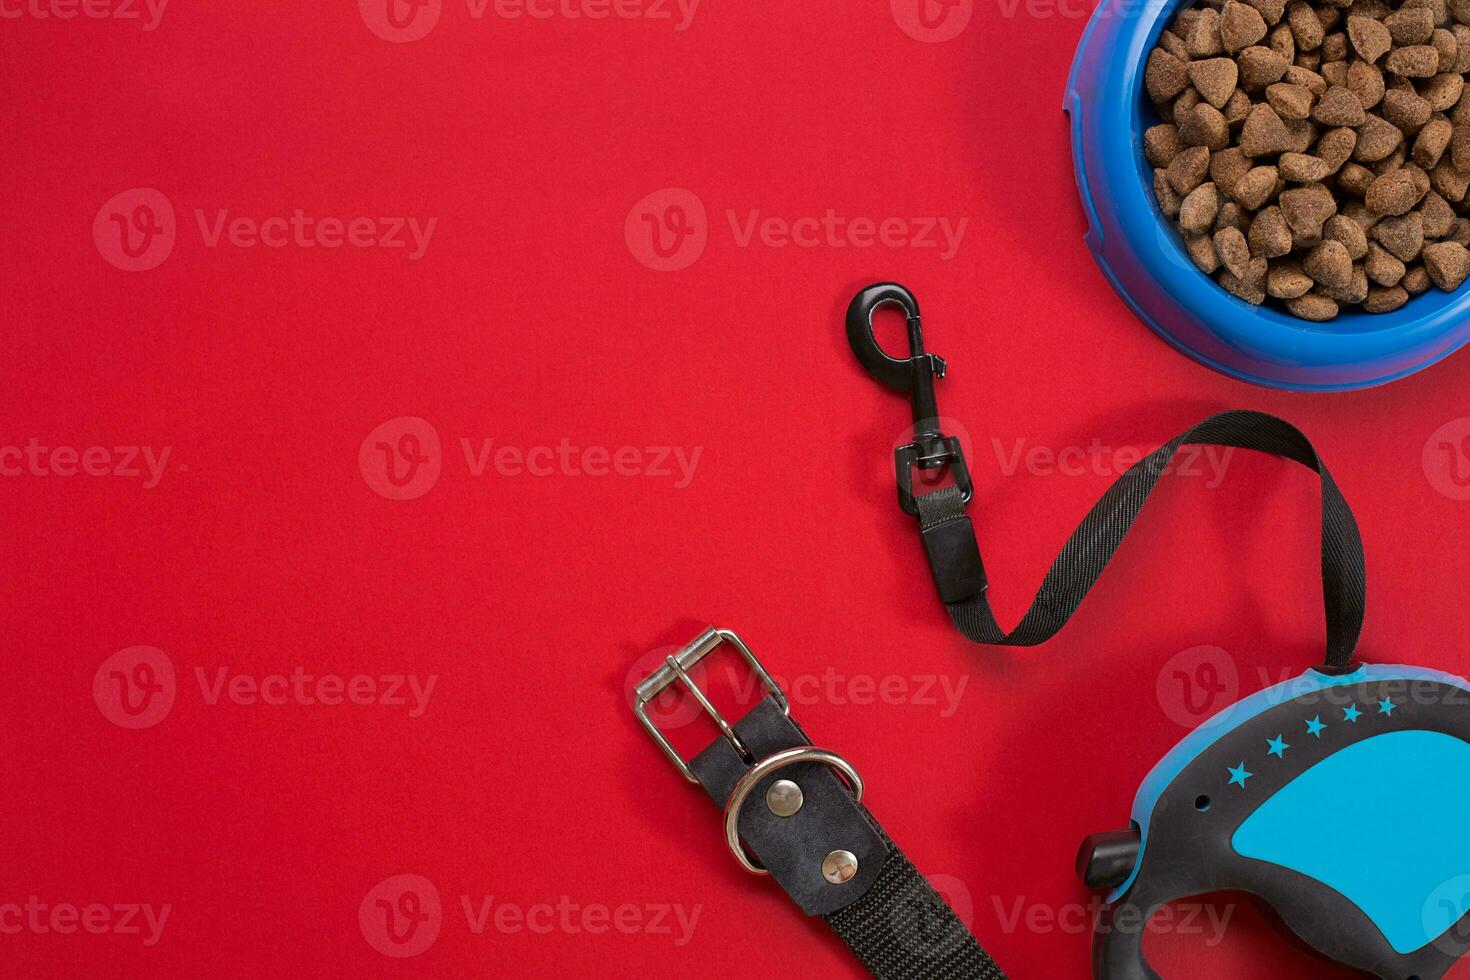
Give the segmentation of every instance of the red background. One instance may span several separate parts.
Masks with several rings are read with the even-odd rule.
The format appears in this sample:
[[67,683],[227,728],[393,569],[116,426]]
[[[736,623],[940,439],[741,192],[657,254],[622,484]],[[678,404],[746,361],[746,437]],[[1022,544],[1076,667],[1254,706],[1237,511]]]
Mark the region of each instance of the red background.
[[[724,853],[716,811],[665,762],[626,709],[632,664],[710,622],[738,629],[778,675],[969,679],[958,710],[818,694],[795,708],[805,728],[864,773],[873,810],[920,868],[969,898],[975,931],[1014,977],[1085,977],[1090,939],[1082,928],[1011,925],[1013,908],[1069,917],[1091,897],[1071,871],[1083,835],[1124,825],[1139,778],[1186,729],[1167,714],[1159,672],[1176,653],[1205,644],[1225,650],[1245,693],[1316,662],[1321,639],[1312,476],[1271,460],[1239,457],[1218,492],[1189,477],[1169,484],[1071,629],[1040,652],[997,652],[961,640],[937,606],[911,522],[894,505],[890,456],[909,408],[858,370],[840,328],[846,300],[868,280],[896,277],[921,296],[930,346],[950,360],[940,408],[967,428],[978,489],[973,507],[1003,620],[1017,618],[1066,535],[1114,475],[1005,470],[994,446],[1155,446],[1214,409],[1248,406],[1288,415],[1317,440],[1363,522],[1373,585],[1364,657],[1465,672],[1468,504],[1438,491],[1420,460],[1436,429],[1469,414],[1470,355],[1385,389],[1334,397],[1270,393],[1215,375],[1175,354],[1129,315],[1088,258],[1059,101],[1082,12],[981,2],[965,32],[940,44],[914,39],[885,2],[702,3],[687,31],[667,20],[474,17],[456,0],[422,41],[390,44],[370,32],[354,3],[171,4],[154,32],[132,21],[40,18],[0,19],[6,205],[0,445],[173,447],[157,487],[124,477],[5,476],[1,565],[10,681],[0,688],[7,750],[0,902],[170,904],[164,936],[0,934],[7,974],[27,976],[657,976],[862,975],[839,944]],[[206,246],[193,214],[286,215],[437,217],[432,244],[418,262],[393,249]],[[429,708],[206,703],[194,676],[224,668],[243,674],[438,675]],[[458,440],[517,446],[676,447],[703,452],[689,486],[656,476],[469,474]],[[961,248],[741,245],[727,215],[821,216],[970,219]],[[1292,950],[1258,914],[1241,908],[1224,937],[1161,935],[1151,945],[1166,976],[1345,976]],[[518,906],[700,906],[693,937],[468,929],[459,896]],[[420,957],[389,960],[364,940],[357,909],[377,882],[411,872],[435,883],[445,904],[441,935]],[[103,660],[136,644],[162,649],[178,672],[177,703],[156,727],[127,731],[105,718],[91,688]],[[152,272],[119,271],[93,242],[92,221],[113,195],[155,187],[178,212],[174,252]],[[385,421],[421,416],[443,439],[441,478],[417,500],[385,500],[359,466],[359,446]],[[683,271],[650,270],[624,237],[634,204],[669,187],[690,189],[708,209],[708,248]]]

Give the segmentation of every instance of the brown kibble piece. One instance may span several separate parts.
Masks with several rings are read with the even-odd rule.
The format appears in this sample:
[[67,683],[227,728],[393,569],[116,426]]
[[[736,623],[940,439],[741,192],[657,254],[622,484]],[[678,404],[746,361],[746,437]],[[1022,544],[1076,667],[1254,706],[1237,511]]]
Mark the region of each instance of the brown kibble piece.
[[1282,119],[1306,119],[1311,115],[1314,99],[1313,95],[1307,88],[1287,83],[1278,82],[1267,86],[1266,93],[1268,103]]
[[1278,207],[1274,205],[1261,210],[1252,221],[1248,234],[1248,244],[1253,255],[1269,258],[1277,258],[1288,254],[1292,249],[1293,244],[1291,231]]
[[1279,198],[1281,211],[1294,236],[1306,240],[1314,240],[1320,238],[1322,227],[1326,220],[1336,213],[1336,203],[1331,193],[1321,183],[1283,191]]
[[1418,295],[1428,290],[1432,284],[1427,272],[1422,265],[1414,265],[1407,270],[1400,282],[1400,286],[1406,290],[1410,296]]
[[1370,286],[1367,276],[1361,266],[1357,265],[1352,267],[1348,282],[1341,286],[1333,287],[1322,286],[1320,291],[1334,300],[1341,306],[1357,306],[1363,303],[1367,296]]
[[1338,315],[1339,309],[1338,304],[1329,297],[1316,293],[1310,293],[1301,297],[1285,301],[1289,311],[1300,318],[1316,322],[1325,322],[1333,319]]
[[1455,168],[1451,162],[1443,159],[1430,171],[1431,187],[1452,203],[1463,202],[1470,187],[1470,173]]
[[1264,21],[1269,25],[1276,25],[1285,14],[1286,0],[1247,0],[1262,16]]
[[1454,107],[1460,101],[1465,89],[1464,76],[1457,74],[1441,73],[1428,80],[1420,88],[1420,95],[1428,104],[1432,112],[1444,112]]
[[1229,125],[1233,128],[1243,123],[1253,105],[1250,98],[1242,89],[1236,89],[1221,110]]
[[1263,206],[1275,190],[1279,176],[1277,168],[1273,166],[1258,166],[1246,172],[1236,183],[1230,193],[1236,202],[1250,210],[1255,210]]
[[1388,288],[1376,287],[1370,288],[1366,299],[1363,305],[1363,309],[1370,314],[1379,314],[1391,312],[1400,308],[1409,300],[1409,294],[1401,287],[1396,285]]
[[1297,55],[1294,63],[1299,66],[1315,72],[1319,72],[1321,65],[1320,51],[1299,51]]
[[1278,167],[1281,177],[1292,182],[1301,183],[1320,182],[1332,173],[1326,162],[1317,157],[1299,153],[1283,153],[1278,161]]
[[1450,70],[1462,74],[1470,71],[1470,28],[1463,24],[1457,23],[1451,25],[1449,29],[1455,38],[1458,46],[1457,59],[1455,64]]
[[1228,227],[1236,228],[1244,232],[1249,225],[1249,214],[1236,203],[1232,201],[1224,201],[1220,206],[1214,229],[1218,231]]
[[1362,101],[1350,90],[1343,85],[1333,85],[1325,93],[1312,113],[1312,118],[1325,125],[1334,127],[1345,126],[1351,127],[1361,125],[1365,119],[1365,112]]
[[1391,89],[1385,92],[1380,108],[1383,118],[1403,132],[1415,132],[1428,121],[1431,114],[1429,103],[1412,89]]
[[1347,32],[1353,47],[1360,58],[1369,63],[1374,62],[1388,52],[1392,45],[1392,39],[1389,29],[1378,21],[1368,17],[1350,15],[1347,19]]
[[1215,249],[1211,236],[1205,234],[1185,235],[1186,250],[1194,264],[1203,272],[1208,275],[1213,275],[1220,266],[1220,261]]
[[1303,266],[1306,272],[1315,282],[1328,287],[1343,287],[1351,282],[1353,269],[1351,257],[1343,244],[1334,240],[1324,240],[1310,251],[1304,261]]
[[1286,82],[1306,88],[1318,97],[1326,93],[1328,85],[1324,78],[1315,72],[1297,65],[1291,65],[1281,79]]
[[1316,139],[1318,131],[1314,124],[1307,120],[1284,120],[1290,139],[1285,152],[1307,153]]
[[1251,169],[1253,163],[1236,147],[1230,147],[1224,150],[1211,154],[1209,166],[1209,176],[1220,191],[1228,196],[1233,196],[1233,191],[1240,178]]
[[[1329,86],[1345,86],[1349,69],[1347,62],[1343,60],[1324,62],[1320,69],[1320,74],[1327,82]],[[1333,38],[1341,35],[1329,35],[1323,46],[1323,53],[1327,50],[1328,44]]]
[[1412,45],[1398,48],[1390,52],[1385,62],[1386,70],[1406,78],[1430,78],[1438,72],[1439,52],[1430,45]]
[[1438,162],[1451,140],[1454,128],[1447,118],[1440,117],[1432,119],[1422,127],[1413,144],[1412,156],[1416,164],[1425,169],[1432,169]]
[[1457,218],[1453,229],[1447,239],[1461,244],[1470,247],[1470,219],[1462,218]]
[[1180,141],[1189,146],[1204,146],[1212,150],[1222,150],[1229,144],[1229,128],[1224,116],[1218,109],[1206,102],[1202,102],[1194,107],[1179,120],[1178,127]]
[[1182,203],[1182,197],[1173,187],[1167,178],[1167,172],[1163,169],[1155,169],[1153,187],[1156,200],[1162,213],[1167,217],[1176,218]]
[[1439,54],[1440,59],[1438,69],[1441,73],[1453,71],[1459,56],[1459,42],[1455,34],[1442,27],[1436,27],[1429,42]]
[[1425,195],[1418,209],[1423,222],[1424,232],[1427,239],[1443,238],[1451,234],[1455,226],[1457,216],[1454,210],[1437,191],[1430,190]]
[[1259,91],[1266,86],[1280,80],[1286,73],[1289,66],[1287,59],[1277,52],[1267,47],[1253,46],[1242,51],[1236,60],[1238,66],[1239,82],[1246,89]]
[[1191,62],[1186,69],[1189,79],[1200,96],[1217,108],[1223,107],[1235,90],[1239,76],[1238,68],[1235,62],[1228,58],[1220,57]]
[[1264,19],[1259,11],[1249,5],[1233,0],[1227,0],[1221,13],[1219,28],[1220,38],[1226,51],[1233,54],[1264,39],[1268,29]]
[[1208,171],[1209,157],[1209,150],[1201,146],[1193,146],[1185,149],[1176,156],[1167,169],[1168,180],[1175,191],[1182,195],[1187,194],[1203,182]]
[[1355,94],[1366,109],[1370,110],[1380,103],[1386,91],[1386,87],[1381,70],[1377,66],[1362,60],[1356,60],[1349,66],[1345,83],[1346,87]]
[[1221,286],[1234,295],[1254,305],[1258,305],[1265,301],[1266,294],[1265,289],[1269,263],[1263,257],[1251,261],[1246,275],[1242,277],[1228,271],[1222,272],[1219,279]]
[[1355,221],[1341,214],[1337,214],[1327,220],[1323,227],[1323,235],[1325,239],[1337,241],[1345,247],[1351,260],[1357,262],[1364,259],[1368,250],[1368,240],[1365,230]]
[[1244,280],[1249,278],[1249,267],[1252,257],[1245,235],[1238,228],[1228,227],[1217,232],[1213,240],[1216,251],[1224,267],[1240,279]]
[[1406,271],[1405,263],[1393,255],[1376,242],[1370,242],[1364,265],[1367,276],[1381,287],[1395,287],[1403,277]]
[[1321,21],[1311,6],[1301,0],[1294,0],[1288,6],[1287,18],[1296,46],[1303,51],[1313,51],[1321,45],[1324,35],[1324,29]]
[[1290,64],[1294,64],[1296,56],[1296,42],[1289,24],[1283,21],[1271,30],[1267,39],[1267,45],[1282,56]]
[[1435,22],[1433,14],[1425,8],[1414,8],[1404,7],[1388,15],[1383,22],[1389,31],[1394,44],[1402,46],[1423,44],[1431,38]]
[[1292,136],[1286,125],[1270,106],[1262,104],[1254,107],[1244,123],[1240,141],[1241,148],[1246,155],[1252,157],[1273,156],[1291,148]]
[[1432,282],[1441,290],[1451,292],[1458,288],[1470,275],[1470,250],[1455,242],[1438,242],[1424,246],[1423,252],[1424,267]]
[[1418,257],[1422,249],[1424,240],[1422,218],[1416,211],[1406,215],[1384,218],[1375,225],[1370,234],[1386,249],[1397,258],[1406,263]]
[[1335,173],[1350,159],[1357,142],[1357,133],[1349,128],[1337,128],[1328,131],[1320,137],[1315,150],[1315,155],[1326,163],[1330,172]]
[[1345,33],[1336,31],[1325,35],[1320,51],[1324,64],[1324,70],[1333,65],[1342,65],[1346,60],[1350,51],[1348,39]]
[[1337,176],[1337,186],[1344,192],[1361,197],[1365,195],[1368,188],[1376,178],[1375,174],[1370,170],[1356,163],[1350,163],[1341,168]]
[[1145,88],[1151,99],[1157,103],[1165,102],[1174,98],[1191,83],[1184,63],[1161,49],[1156,49],[1149,55],[1145,70]]
[[1198,10],[1184,38],[1186,47],[1193,58],[1205,58],[1220,54],[1222,50],[1220,34],[1220,19],[1217,11],[1209,6]]
[[1470,126],[1457,126],[1453,129],[1451,144],[1452,164],[1455,169],[1463,172],[1470,171]]
[[1294,299],[1307,293],[1313,288],[1314,282],[1303,270],[1300,264],[1294,261],[1287,261],[1271,265],[1267,278],[1267,294],[1275,298],[1282,299]]
[[1377,177],[1369,187],[1365,196],[1365,202],[1372,211],[1383,215],[1402,215],[1412,210],[1424,193],[1411,173],[1403,168]]
[[1389,157],[1404,139],[1402,131],[1391,123],[1373,114],[1368,114],[1362,126],[1357,128],[1357,139],[1353,155],[1354,160],[1364,163],[1370,163]]
[[1145,156],[1154,167],[1166,167],[1185,146],[1179,138],[1177,126],[1165,123],[1150,127],[1144,134],[1144,146]]
[[1219,198],[1214,184],[1207,182],[1201,184],[1187,195],[1182,202],[1178,219],[1181,228],[1187,232],[1204,232],[1212,227],[1218,214]]

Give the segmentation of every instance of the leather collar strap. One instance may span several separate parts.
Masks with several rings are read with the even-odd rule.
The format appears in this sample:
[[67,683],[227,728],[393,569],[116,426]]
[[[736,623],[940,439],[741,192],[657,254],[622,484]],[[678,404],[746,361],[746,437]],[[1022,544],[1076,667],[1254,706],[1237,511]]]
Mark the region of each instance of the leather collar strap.
[[1021,623],[1008,633],[1000,627],[985,596],[988,586],[973,528],[965,512],[966,491],[954,486],[915,497],[921,533],[939,592],[956,627],[975,643],[1008,646],[1033,646],[1051,639],[1069,620],[1100,577],[1180,448],[1185,445],[1213,445],[1258,451],[1300,463],[1320,474],[1322,493],[1321,559],[1327,631],[1327,660],[1319,670],[1335,674],[1349,673],[1366,612],[1366,579],[1362,543],[1355,517],[1308,437],[1280,418],[1253,411],[1230,411],[1208,418],[1137,463],[1109,489],[1066,543]]
[[[835,754],[816,748],[789,714],[789,703],[739,637],[730,631],[710,629],[671,657],[637,688],[635,712],[678,768],[726,812],[727,842],[739,862],[757,874],[769,874],[807,916],[821,916],[878,980],[1004,980],[1004,976],[957,916],[894,844],[861,801],[862,783],[855,769]],[[729,725],[687,674],[695,664],[726,642],[737,649],[770,691],[745,717]],[[713,717],[723,733],[686,764],[648,717],[646,705],[675,682],[683,685]]]

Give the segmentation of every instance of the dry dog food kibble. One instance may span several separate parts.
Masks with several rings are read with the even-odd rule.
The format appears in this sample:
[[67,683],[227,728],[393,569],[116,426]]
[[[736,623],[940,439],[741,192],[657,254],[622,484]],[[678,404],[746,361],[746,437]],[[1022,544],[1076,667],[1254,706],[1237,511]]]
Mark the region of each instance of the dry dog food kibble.
[[1470,70],[1470,0],[1208,0],[1178,14],[1146,61],[1143,87],[1162,121],[1144,132],[1143,152],[1154,172],[1153,188],[1160,210],[1180,228],[1190,260],[1232,294],[1254,305],[1271,301],[1306,321],[1329,321],[1345,309],[1390,313],[1431,288],[1452,292],[1470,279],[1470,98],[1465,82]]

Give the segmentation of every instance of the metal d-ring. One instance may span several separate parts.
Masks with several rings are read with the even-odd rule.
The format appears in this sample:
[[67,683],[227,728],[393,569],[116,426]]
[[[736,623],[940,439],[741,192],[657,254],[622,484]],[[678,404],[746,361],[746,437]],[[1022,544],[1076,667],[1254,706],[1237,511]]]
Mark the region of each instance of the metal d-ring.
[[764,759],[749,769],[737,783],[724,808],[726,842],[733,855],[745,870],[755,875],[768,875],[768,871],[750,859],[739,838],[738,819],[743,805],[758,782],[777,771],[799,763],[822,763],[838,771],[847,781],[855,803],[862,800],[864,788],[860,775],[845,759],[827,750],[809,746],[803,746],[780,751]]

